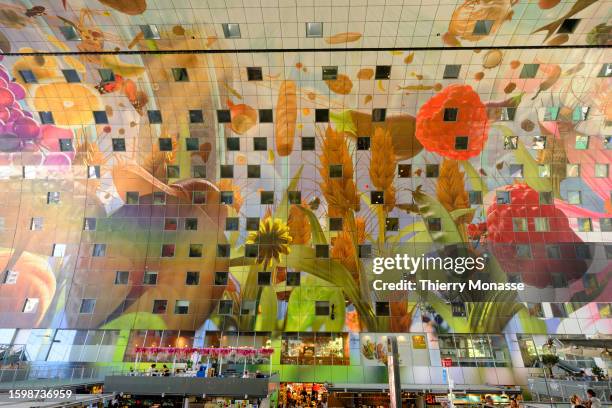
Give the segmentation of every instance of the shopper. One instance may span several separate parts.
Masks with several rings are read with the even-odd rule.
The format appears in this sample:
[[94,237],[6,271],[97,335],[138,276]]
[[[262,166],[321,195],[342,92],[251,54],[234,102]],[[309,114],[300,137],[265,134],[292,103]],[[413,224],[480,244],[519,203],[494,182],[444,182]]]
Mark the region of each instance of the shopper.
[[596,397],[596,392],[592,389],[588,389],[587,392],[587,399],[586,404],[587,408],[602,408],[602,405],[600,399]]
[[581,398],[577,395],[575,394],[570,397],[570,402],[571,408],[575,408],[580,405],[582,405],[582,403]]
[[148,372],[149,376],[158,376],[159,373],[156,367],[156,365],[154,362],[150,367]]
[[511,398],[510,401],[509,408],[519,408],[519,404],[517,400],[515,398]]
[[258,378],[265,378],[265,375],[258,370],[257,369],[255,377]]
[[170,369],[166,366],[168,365],[164,364],[162,370],[162,376],[170,376]]
[[495,406],[494,402],[491,396],[489,395],[488,394],[485,398],[484,408],[494,408]]
[[203,378],[207,377],[206,376],[206,373],[204,365],[200,365],[199,369],[196,374],[196,377]]
[[248,378],[250,377],[249,372],[248,370],[244,370],[242,377],[243,378]]

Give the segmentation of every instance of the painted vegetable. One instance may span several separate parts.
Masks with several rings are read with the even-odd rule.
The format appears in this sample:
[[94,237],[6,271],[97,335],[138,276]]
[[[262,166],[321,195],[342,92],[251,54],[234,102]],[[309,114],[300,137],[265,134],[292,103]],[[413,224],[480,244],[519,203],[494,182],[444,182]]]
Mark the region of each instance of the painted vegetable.
[[287,80],[282,82],[279,91],[276,108],[275,140],[277,153],[281,156],[287,156],[292,152],[293,148],[297,116],[297,104],[296,85],[294,81]]
[[244,104],[233,104],[231,100],[227,99],[227,104],[230,109],[231,121],[231,127],[234,132],[238,134],[244,134],[257,123],[257,111],[248,105]]
[[561,70],[560,66],[555,64],[547,68],[541,68],[547,71],[547,78],[542,82],[541,82],[538,90],[531,100],[533,100],[539,96],[540,92],[545,91],[551,88],[559,79],[561,75],[562,70]]

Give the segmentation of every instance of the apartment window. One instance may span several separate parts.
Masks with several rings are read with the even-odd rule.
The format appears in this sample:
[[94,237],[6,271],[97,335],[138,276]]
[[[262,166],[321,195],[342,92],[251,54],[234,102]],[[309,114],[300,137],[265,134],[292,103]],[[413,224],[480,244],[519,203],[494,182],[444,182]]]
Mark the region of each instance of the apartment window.
[[139,193],[137,192],[126,192],[126,204],[131,205],[135,205],[139,204]]
[[398,164],[398,174],[399,178],[408,178],[412,177],[412,165],[410,164]]
[[34,74],[33,71],[29,70],[20,70],[19,73],[25,83],[37,83],[37,79]]
[[343,166],[340,164],[332,164],[334,165],[329,165],[329,174],[330,178],[342,178],[343,176]]
[[161,124],[162,122],[162,118],[161,111],[157,110],[148,110],[147,113],[148,119],[150,124]]
[[466,317],[467,314],[465,304],[461,302],[453,302],[451,305],[452,313],[453,317]]
[[260,219],[257,217],[247,217],[246,224],[246,230],[249,231],[256,231],[259,229]]
[[458,79],[461,68],[461,65],[453,64],[448,64],[450,65],[446,65],[444,71],[443,75],[443,79]]
[[224,204],[229,205],[233,204],[234,199],[233,195],[233,191],[221,191],[220,196],[220,204]]
[[4,284],[16,284],[17,282],[18,277],[19,273],[17,271],[11,270],[7,270],[3,275],[3,277],[1,283]]
[[82,299],[79,312],[81,314],[93,314],[95,308],[96,300],[97,299]]
[[509,167],[509,173],[510,177],[520,178],[523,177],[523,165],[521,164],[510,164]]
[[229,110],[217,110],[217,119],[219,123],[231,123],[231,114]]
[[221,300],[220,299],[219,304],[218,314],[223,315],[228,315],[232,314],[233,305],[233,301],[231,300]]
[[239,218],[237,217],[227,217],[225,223],[225,230],[228,231],[238,231],[239,229]]
[[375,303],[375,312],[376,316],[390,316],[390,302],[379,301]]
[[192,286],[199,285],[200,276],[200,272],[196,271],[187,271],[186,274],[185,285]]
[[580,21],[580,19],[579,19],[567,18],[569,19],[564,19],[556,33],[563,34],[569,34],[574,33],[574,32]]
[[371,258],[372,250],[372,249],[371,245],[367,244],[360,244],[358,248],[358,254],[359,258]]
[[270,205],[274,204],[274,192],[272,191],[262,191],[260,195],[260,204],[265,205]]
[[385,227],[386,231],[399,231],[399,218],[395,217],[387,217],[385,221]]
[[248,258],[257,258],[258,254],[258,245],[254,244],[245,244],[245,257]]
[[541,150],[546,148],[546,136],[534,136],[532,140],[533,140],[532,148],[535,150]]
[[129,271],[116,271],[116,273],[114,283],[116,285],[127,285],[129,281]]
[[329,316],[330,314],[330,306],[329,301],[316,301],[315,304],[315,315],[318,316]]
[[593,230],[592,226],[592,222],[590,218],[577,218],[578,228],[580,232],[592,232]]
[[375,71],[375,79],[390,79],[391,67],[390,65],[377,65]]
[[551,173],[550,172],[550,165],[548,164],[539,164],[538,167],[538,175],[543,178],[550,177]]
[[175,251],[175,244],[163,244],[162,246],[161,253],[161,257],[174,257]]
[[568,191],[567,194],[567,199],[569,204],[573,204],[578,205],[582,203],[581,196],[581,192],[579,191]]
[[536,78],[535,77],[539,69],[539,64],[524,64],[522,68],[520,75],[519,73],[519,78],[524,79]]
[[86,231],[95,231],[97,226],[97,222],[96,218],[86,217],[88,218],[84,218],[83,230]]
[[357,140],[357,150],[362,150],[362,151],[366,150],[370,150],[371,141],[370,137],[358,137]]
[[272,109],[259,109],[259,122],[262,123],[273,123],[273,113]]
[[477,20],[474,26],[473,33],[475,35],[487,35],[489,34],[494,23],[494,20]]
[[43,229],[43,218],[41,217],[33,217],[32,219],[31,217],[31,222],[30,229],[34,231],[38,231]]
[[580,177],[580,165],[578,164],[567,164],[566,169],[566,176],[569,177]]
[[63,75],[67,83],[77,83],[81,82],[81,80],[79,76],[77,71],[73,69],[66,69],[62,70]]
[[376,108],[372,110],[372,122],[384,122],[386,118],[386,109],[384,108]]
[[157,300],[153,300],[153,304],[152,311],[153,314],[165,314],[167,311],[167,300],[163,300],[155,299]]
[[294,204],[298,205],[301,204],[301,191],[288,191],[288,200],[290,204]]
[[497,191],[496,194],[496,203],[502,205],[506,204],[510,204],[511,200],[510,193],[509,191]]
[[222,258],[229,258],[231,254],[231,245],[229,244],[218,244],[217,247],[217,257]]
[[583,121],[587,120],[590,108],[586,106],[578,106],[573,110],[572,115],[572,119],[574,122]]
[[518,136],[504,136],[504,150],[516,150],[518,147]]
[[220,177],[223,178],[232,178],[234,177],[233,170],[233,165],[221,165],[220,168]]
[[343,223],[343,219],[341,218],[329,218],[329,230],[332,231],[342,231]]
[[443,120],[446,122],[453,122],[457,121],[458,113],[458,108],[445,108],[444,111],[443,116]]
[[173,150],[173,146],[172,139],[170,138],[159,138],[158,140],[159,150],[162,151],[171,151]]
[[589,136],[581,135],[576,135],[575,140],[575,149],[580,150],[584,150],[588,149],[589,143]]
[[103,69],[98,69],[98,71],[100,78],[101,82],[105,83],[108,82],[113,82],[115,81],[115,77],[114,73],[111,69],[101,68]]
[[468,195],[469,203],[472,205],[477,205],[482,204],[482,192],[480,191],[468,191]]
[[198,229],[198,219],[196,218],[185,218],[184,225],[184,229],[194,231]]
[[289,286],[294,286],[292,287],[300,286],[301,280],[301,273],[299,272],[287,272],[286,279],[286,285]]
[[504,121],[513,121],[515,117],[516,112],[516,108],[514,107],[502,107],[500,112],[499,119],[499,120]]
[[247,67],[247,77],[249,81],[261,81],[263,78],[262,71],[261,67]]
[[192,168],[192,177],[195,178],[206,178],[206,167],[203,165],[193,165]]
[[175,314],[179,315],[188,314],[189,312],[189,306],[190,302],[187,300],[176,300],[175,304],[174,313]]
[[325,244],[318,244],[316,245],[315,246],[315,254],[316,258],[329,258],[329,245]]
[[228,137],[227,140],[227,147],[228,151],[239,151],[240,149],[240,139],[237,137]]
[[536,232],[548,232],[549,230],[549,222],[548,218],[542,217],[535,217],[534,220],[534,227]]
[[529,244],[519,244],[515,246],[516,253],[516,257],[520,259],[530,259],[532,256],[531,252],[531,248]]
[[542,205],[549,205],[553,204],[553,197],[552,192],[539,192],[539,204]]
[[437,178],[439,175],[439,165],[437,164],[427,164],[426,167],[426,177],[431,178]]
[[321,22],[307,22],[306,25],[306,37],[311,38],[318,38],[323,36],[323,23]]
[[513,219],[512,217],[513,225],[513,231],[516,232],[526,232],[528,231],[527,222],[527,218],[521,217],[514,217]]
[[93,166],[88,166],[88,178],[91,179],[99,179],[101,174],[99,165],[95,165]]
[[59,26],[59,29],[63,36],[67,41],[80,41],[81,39],[80,35],[76,28],[74,26],[70,25],[65,25],[63,26]]
[[165,218],[164,223],[164,230],[167,231],[176,231],[177,229],[178,223],[176,218]]
[[166,202],[166,197],[164,192],[153,192],[153,204],[156,205],[164,205]]
[[167,178],[179,178],[180,176],[180,166],[176,165],[168,165],[166,168]]
[[126,148],[125,139],[121,138],[113,138],[112,141],[112,148],[113,152],[125,152]]
[[467,150],[469,141],[467,136],[456,136],[455,139],[455,150]]
[[65,254],[66,248],[66,244],[54,244],[53,247],[52,252],[52,256],[55,257],[63,257]]
[[188,73],[186,68],[172,68],[172,74],[175,82],[188,82],[189,80]]
[[153,271],[149,271],[145,270],[143,278],[143,284],[146,285],[156,285],[157,281],[158,273]]
[[158,30],[156,26],[154,25],[140,25],[140,29],[145,39],[149,40],[154,39],[160,39],[160,35]]
[[371,191],[370,194],[370,200],[371,204],[384,204],[384,192],[382,191]]
[[93,245],[92,257],[104,257],[106,252],[106,244],[97,243]]
[[612,245],[605,245],[605,251],[607,260],[608,259],[612,259]]
[[260,165],[248,165],[247,168],[247,177],[250,178],[260,178],[261,176],[261,169]]
[[223,271],[221,272],[215,272],[214,277],[214,285],[219,286],[224,286],[228,284],[228,280],[229,276],[228,272]]
[[338,67],[336,66],[323,66],[322,69],[322,79],[325,80],[335,80],[337,79],[338,71]]
[[74,150],[73,147],[72,139],[59,139],[59,148],[61,152],[71,152]]
[[240,25],[236,23],[223,23],[222,26],[224,37],[228,39],[234,39],[241,38],[241,36]]
[[321,123],[325,123],[329,122],[329,109],[315,109],[315,122]]
[[199,146],[199,139],[194,137],[190,137],[185,139],[186,145],[186,150],[189,151],[199,151],[200,147]]
[[313,137],[302,137],[301,140],[301,147],[302,151],[314,151],[315,149],[315,138]]
[[254,151],[267,151],[267,138],[265,137],[254,137],[253,140],[253,147]]
[[269,286],[271,283],[271,272],[258,272],[258,285],[261,286]]
[[48,111],[41,111],[40,113],[39,111],[39,116],[41,124],[54,124],[54,120],[52,112]]
[[560,110],[560,107],[556,106],[551,106],[545,108],[543,120],[546,121],[557,121]]
[[48,192],[47,195],[47,204],[59,204],[60,200],[60,192]]
[[600,228],[602,232],[612,232],[612,218],[601,218],[600,221]]
[[105,111],[93,111],[94,122],[97,124],[107,124],[109,123],[107,115]]
[[39,299],[37,298],[26,298],[22,311],[24,313],[34,313],[37,311],[39,303]]
[[[553,317],[560,318],[568,318],[568,313],[564,303],[550,303],[551,311]],[[565,277],[561,274],[555,273],[552,274],[553,278],[553,287],[560,288],[567,287],[567,283],[563,284],[564,280],[566,283]]]
[[598,72],[598,77],[612,77],[612,63],[605,63],[607,64],[603,64],[601,69],[599,73]]
[[441,219],[439,218],[428,218],[427,220],[428,230],[433,232],[437,232],[442,230]]
[[591,253],[590,246],[587,244],[580,243],[575,245],[576,257],[578,259],[591,259],[592,257]]

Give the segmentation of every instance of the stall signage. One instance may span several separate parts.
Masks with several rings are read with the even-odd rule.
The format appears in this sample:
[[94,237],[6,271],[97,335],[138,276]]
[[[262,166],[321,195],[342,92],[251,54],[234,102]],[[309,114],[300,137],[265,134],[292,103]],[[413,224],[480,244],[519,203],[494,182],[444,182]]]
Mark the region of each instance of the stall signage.
[[450,358],[443,358],[442,361],[442,366],[445,367],[451,367],[452,365],[452,359]]

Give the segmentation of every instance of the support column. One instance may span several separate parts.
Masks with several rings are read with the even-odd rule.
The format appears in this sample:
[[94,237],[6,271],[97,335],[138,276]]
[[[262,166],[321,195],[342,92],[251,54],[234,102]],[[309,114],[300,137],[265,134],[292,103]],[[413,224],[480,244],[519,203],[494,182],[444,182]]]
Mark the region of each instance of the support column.
[[396,336],[389,336],[387,340],[388,360],[388,365],[387,363],[388,371],[389,390],[390,400],[390,408],[402,408],[401,388],[401,384],[399,368],[399,356],[397,340]]

